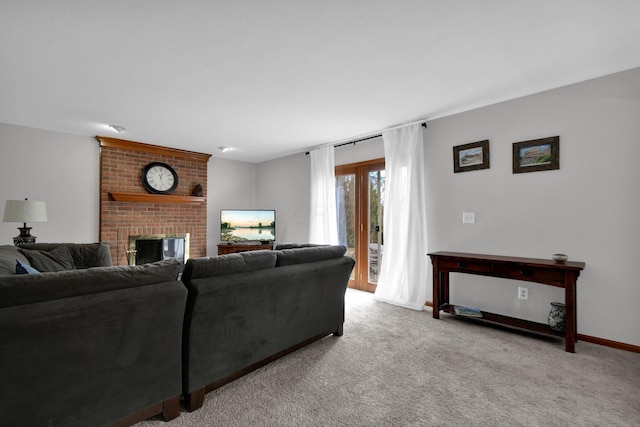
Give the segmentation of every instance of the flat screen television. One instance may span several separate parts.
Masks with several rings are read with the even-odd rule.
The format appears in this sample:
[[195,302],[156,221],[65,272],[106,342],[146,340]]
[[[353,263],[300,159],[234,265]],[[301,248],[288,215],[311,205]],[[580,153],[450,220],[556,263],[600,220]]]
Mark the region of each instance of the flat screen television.
[[275,210],[257,210],[241,209],[237,210],[225,209],[220,210],[220,241],[228,243],[236,243],[257,241],[270,243],[275,241],[275,214]]

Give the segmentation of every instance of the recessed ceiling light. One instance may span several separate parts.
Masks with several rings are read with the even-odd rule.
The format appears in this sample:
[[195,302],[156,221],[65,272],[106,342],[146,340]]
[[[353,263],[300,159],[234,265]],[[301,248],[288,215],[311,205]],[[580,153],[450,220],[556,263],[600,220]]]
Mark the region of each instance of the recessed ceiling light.
[[218,148],[220,149],[219,150],[224,153],[225,152],[230,151],[232,147],[222,146]]
[[108,127],[119,133],[125,130],[126,129],[122,126],[116,125],[108,125]]

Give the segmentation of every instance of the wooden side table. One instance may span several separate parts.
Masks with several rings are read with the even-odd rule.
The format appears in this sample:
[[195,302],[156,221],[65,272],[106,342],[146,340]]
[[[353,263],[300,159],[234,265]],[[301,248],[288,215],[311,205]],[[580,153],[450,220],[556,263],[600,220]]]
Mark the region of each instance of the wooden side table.
[[[576,292],[577,279],[580,273],[585,267],[585,263],[572,261],[561,263],[551,260],[540,259],[451,252],[436,252],[429,254],[433,267],[433,318],[438,319],[440,310],[454,312],[453,307],[449,303],[449,273],[453,272],[479,275],[534,282],[564,288],[565,294],[566,327],[565,332],[565,348],[567,352],[575,352],[575,344],[577,337]],[[482,318],[486,320],[543,333],[559,335],[546,324],[524,320],[482,311]]]

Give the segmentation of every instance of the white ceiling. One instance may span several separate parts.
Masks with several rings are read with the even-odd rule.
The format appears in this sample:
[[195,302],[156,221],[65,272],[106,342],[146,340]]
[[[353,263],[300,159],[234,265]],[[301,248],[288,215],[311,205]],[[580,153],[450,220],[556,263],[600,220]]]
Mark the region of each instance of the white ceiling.
[[[91,136],[102,135],[207,153],[230,159],[259,162],[424,118],[431,119],[640,66],[640,0],[627,0],[133,0],[0,0],[0,122]],[[110,123],[127,128],[119,134],[105,127]],[[219,146],[231,146],[234,150],[221,154]]]

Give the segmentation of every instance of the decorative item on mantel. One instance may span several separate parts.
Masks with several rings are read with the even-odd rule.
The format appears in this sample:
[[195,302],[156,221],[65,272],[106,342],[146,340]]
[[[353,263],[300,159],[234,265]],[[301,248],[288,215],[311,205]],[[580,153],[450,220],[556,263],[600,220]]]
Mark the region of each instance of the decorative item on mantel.
[[565,312],[565,304],[558,302],[551,302],[551,309],[549,313],[548,322],[550,329],[555,332],[564,333],[566,325],[565,322],[566,313]]
[[203,188],[201,184],[196,184],[192,191],[192,196],[202,197],[203,195]]
[[568,256],[566,254],[562,254],[556,253],[558,254],[553,254],[552,257],[553,260],[559,263],[563,263],[567,261],[568,260]]
[[46,202],[42,201],[29,201],[26,197],[25,200],[6,200],[3,222],[14,222],[23,223],[23,227],[18,227],[21,234],[13,238],[14,244],[17,246],[21,244],[31,243],[35,243],[37,237],[30,234],[31,227],[27,227],[27,222],[47,222]]

